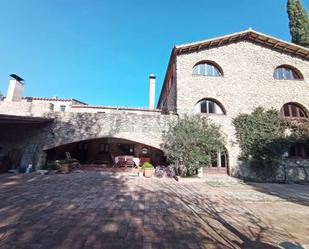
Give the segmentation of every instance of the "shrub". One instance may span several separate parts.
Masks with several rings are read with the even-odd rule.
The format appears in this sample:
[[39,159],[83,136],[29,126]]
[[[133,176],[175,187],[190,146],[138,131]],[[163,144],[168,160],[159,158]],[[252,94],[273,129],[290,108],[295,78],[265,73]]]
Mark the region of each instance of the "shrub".
[[150,169],[154,168],[152,164],[148,162],[145,162],[142,167],[142,169]]
[[288,127],[288,122],[282,118],[278,111],[273,109],[265,111],[264,109],[259,107],[250,114],[241,114],[233,120],[236,131],[236,136],[242,152],[240,159],[248,162],[258,172],[265,176],[272,176],[280,164],[282,156],[282,154],[288,150],[289,143],[289,139],[285,136],[285,132]]
[[306,120],[302,120],[302,122],[301,122],[298,120],[293,120],[289,121],[289,126],[291,134],[290,135],[290,140],[293,142],[297,142],[295,141],[302,142],[308,146],[309,148],[309,122],[306,118]]
[[56,161],[52,161],[54,162],[47,162],[46,165],[42,166],[42,169],[45,170],[58,170],[60,166],[57,162],[56,164]]
[[173,166],[156,166],[154,173],[154,176],[160,178],[165,177],[172,178],[176,176],[175,171]]
[[162,178],[164,175],[164,168],[160,166],[157,166],[154,171],[154,176],[160,178]]
[[189,176],[197,174],[197,170],[201,167],[209,166],[210,162],[210,155],[215,152],[216,152],[224,147],[224,139],[218,126],[212,123],[204,116],[198,115],[192,116],[185,116],[181,118],[180,117],[176,123],[170,123],[167,131],[163,136],[163,143],[162,148],[169,161],[174,164],[180,175],[185,176]]

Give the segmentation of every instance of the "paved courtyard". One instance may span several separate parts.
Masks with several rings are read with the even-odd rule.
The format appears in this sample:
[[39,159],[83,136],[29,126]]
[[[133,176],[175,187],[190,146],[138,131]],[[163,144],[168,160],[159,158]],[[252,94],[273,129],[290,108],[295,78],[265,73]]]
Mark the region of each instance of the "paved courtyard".
[[0,175],[0,248],[147,248],[299,248],[309,248],[309,185],[303,185],[244,184],[188,183],[181,183],[168,179],[146,179],[127,174],[121,174],[97,172],[83,172],[64,175],[51,175],[43,176],[34,174],[12,175],[4,174]]

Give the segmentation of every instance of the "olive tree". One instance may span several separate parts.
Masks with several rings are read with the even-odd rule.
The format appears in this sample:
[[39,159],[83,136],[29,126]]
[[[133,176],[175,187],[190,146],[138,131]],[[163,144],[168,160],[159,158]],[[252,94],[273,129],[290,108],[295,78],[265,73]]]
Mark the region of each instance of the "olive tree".
[[220,128],[204,116],[197,115],[189,116],[186,115],[180,118],[175,122],[170,123],[167,131],[163,136],[163,140],[164,142],[162,148],[169,161],[174,164],[178,170],[178,173],[184,176],[191,176],[197,174],[199,168],[202,167],[209,166],[210,162],[210,155],[217,152],[219,150],[223,149],[224,145],[224,138],[220,131]]

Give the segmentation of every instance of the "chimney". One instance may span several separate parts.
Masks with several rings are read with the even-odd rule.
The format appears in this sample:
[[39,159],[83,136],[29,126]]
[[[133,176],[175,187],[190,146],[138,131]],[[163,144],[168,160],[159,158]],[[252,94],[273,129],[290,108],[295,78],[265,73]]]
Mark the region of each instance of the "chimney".
[[10,79],[9,84],[8,90],[6,98],[6,101],[16,101],[21,102],[24,89],[24,80],[15,74],[11,74],[12,79]]
[[150,74],[149,79],[149,109],[155,109],[155,86],[156,78],[154,74]]

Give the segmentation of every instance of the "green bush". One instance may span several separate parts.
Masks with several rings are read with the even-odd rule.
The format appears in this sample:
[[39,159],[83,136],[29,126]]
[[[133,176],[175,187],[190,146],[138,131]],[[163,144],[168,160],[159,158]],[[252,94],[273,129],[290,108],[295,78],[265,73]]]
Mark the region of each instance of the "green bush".
[[181,176],[189,176],[196,175],[200,167],[210,166],[210,155],[224,148],[224,139],[218,126],[210,122],[205,116],[199,115],[195,115],[193,116],[186,116],[179,118],[177,122],[171,123],[169,125],[168,130],[163,136],[163,143],[162,148],[169,161],[175,165],[178,172]]
[[45,170],[58,170],[60,167],[60,165],[54,161],[52,162],[47,162],[46,165],[42,166],[42,169]]
[[289,125],[287,121],[281,117],[280,113],[273,109],[265,111],[264,109],[259,107],[250,114],[241,114],[233,120],[236,131],[236,136],[242,152],[240,159],[249,163],[257,172],[266,177],[273,176],[273,174],[279,166],[282,159],[282,154],[287,151],[290,143],[289,139],[285,136],[285,132]]
[[153,169],[154,167],[151,163],[147,162],[145,162],[142,167],[142,169]]

